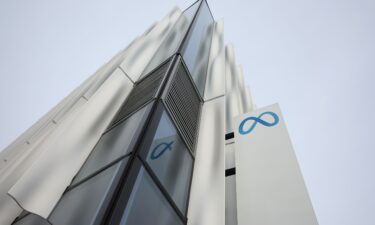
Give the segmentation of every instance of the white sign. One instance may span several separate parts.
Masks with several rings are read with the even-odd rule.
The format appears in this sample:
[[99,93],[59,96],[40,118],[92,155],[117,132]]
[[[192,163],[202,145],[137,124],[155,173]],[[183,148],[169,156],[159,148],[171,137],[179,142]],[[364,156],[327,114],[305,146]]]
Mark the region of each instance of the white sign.
[[278,104],[273,105],[256,110],[246,114],[241,115],[235,118],[235,131],[236,177],[238,225],[317,225],[318,223],[315,216],[294,151]]

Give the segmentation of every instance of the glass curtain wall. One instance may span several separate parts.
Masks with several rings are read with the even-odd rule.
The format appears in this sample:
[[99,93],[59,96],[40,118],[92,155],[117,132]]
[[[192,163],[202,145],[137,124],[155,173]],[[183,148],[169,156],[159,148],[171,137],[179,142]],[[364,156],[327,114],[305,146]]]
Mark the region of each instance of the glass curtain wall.
[[177,52],[184,38],[187,34],[189,28],[197,12],[197,10],[200,4],[200,1],[198,1],[192,5],[183,12],[173,26],[170,32],[162,43],[159,47],[157,52],[155,53],[153,57],[144,70],[141,77],[147,76],[152,70],[158,66],[164,61],[171,57],[171,56]]
[[[194,160],[194,150],[188,148],[180,133],[160,99],[157,99],[138,109],[106,132],[101,138],[80,170],[58,203],[48,219],[52,224],[63,225],[119,224],[126,225],[181,225],[186,224],[188,203]],[[160,52],[150,63],[148,70],[157,66],[164,59],[179,51],[186,66],[198,92],[203,96],[209,57],[211,40],[214,21],[206,1],[198,1],[183,12],[183,16],[176,25],[182,28],[170,35],[169,40],[170,46],[161,46]],[[30,224],[30,218],[35,220],[37,225],[41,219],[30,214],[22,219],[17,220],[17,225]]]
[[209,8],[207,2],[203,0],[201,3],[198,13],[186,38],[181,48],[182,57],[187,67],[201,96],[203,96],[206,80],[207,71],[210,51],[211,45],[212,34],[214,25],[214,20],[211,13]]
[[[117,199],[107,217],[108,224],[135,225],[175,225],[187,223],[187,209],[194,162],[194,154],[187,147],[171,117],[161,101],[157,100],[155,107],[150,113],[151,120],[147,125],[138,147],[133,154],[131,164],[125,174],[125,181],[117,195]],[[184,17],[189,22],[189,26],[182,41],[178,44],[180,45],[178,50],[186,66],[199,94],[203,97],[214,21],[206,1],[198,1],[184,12]],[[149,69],[157,66],[161,59],[176,51],[175,38],[180,37],[172,32],[170,41],[171,46],[161,46],[161,51],[155,59],[155,62],[150,63]],[[179,24],[185,24],[183,18]]]
[[110,224],[135,225],[155,225],[159,224],[168,225],[185,224],[187,220],[186,218],[188,199],[194,159],[169,116],[161,101],[159,101],[153,114],[145,134],[139,147],[139,151],[135,153],[135,161],[129,172],[128,177],[112,216]]
[[205,0],[201,0],[196,2],[182,13],[182,14],[175,24],[171,32],[162,43],[159,49],[145,69],[142,74],[142,77],[146,76],[155,68],[175,53],[181,53],[183,60],[187,67],[197,89],[202,98],[203,97],[206,80],[211,44],[212,35],[215,22],[208,5]]

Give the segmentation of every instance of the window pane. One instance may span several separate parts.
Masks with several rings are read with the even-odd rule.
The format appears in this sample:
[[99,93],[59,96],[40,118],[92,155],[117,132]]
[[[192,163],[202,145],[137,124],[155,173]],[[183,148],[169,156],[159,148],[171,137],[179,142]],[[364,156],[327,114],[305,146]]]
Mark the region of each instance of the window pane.
[[67,225],[77,224],[88,225],[94,224],[95,221],[102,218],[104,212],[107,207],[113,192],[118,182],[120,169],[127,163],[127,158],[126,158],[105,170],[64,194],[49,218],[52,224]]
[[194,16],[199,5],[199,3],[197,2],[182,13],[176,22],[168,35],[162,43],[145,69],[142,73],[142,77],[150,73],[154,69],[161,63],[166,60],[175,53],[176,53],[181,43]]
[[46,220],[38,216],[33,214],[30,214],[13,224],[14,225],[50,225]]
[[139,132],[139,129],[145,120],[144,118],[147,114],[152,104],[148,104],[148,105],[141,109],[130,117],[117,126],[107,133],[100,139],[98,143],[73,181],[72,184],[75,184],[83,179],[107,165],[122,156],[126,155],[132,150],[130,146],[135,139]]
[[211,45],[211,40],[214,22],[208,7],[206,1],[203,1],[198,13],[195,23],[192,28],[189,35],[182,52],[183,58],[196,85],[202,97],[204,90],[209,57],[209,53]]
[[181,225],[183,224],[173,209],[160,191],[157,187],[153,182],[151,178],[143,168],[141,168],[135,183],[126,208],[121,220],[120,224],[123,225]]
[[191,156],[177,132],[176,129],[165,111],[164,111],[162,115],[151,145],[149,149],[147,158],[146,160],[158,178],[175,202],[183,214],[185,214],[192,170],[193,161]]
[[196,1],[193,5],[189,6],[186,10],[185,9],[183,13],[185,17],[190,21],[188,22],[192,21],[193,18],[197,10],[200,3],[200,1]]

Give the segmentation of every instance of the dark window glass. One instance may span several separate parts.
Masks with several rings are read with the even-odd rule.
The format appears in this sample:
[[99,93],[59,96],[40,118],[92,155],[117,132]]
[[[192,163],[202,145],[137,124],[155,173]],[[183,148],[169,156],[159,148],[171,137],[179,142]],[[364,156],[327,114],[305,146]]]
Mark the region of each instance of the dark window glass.
[[143,168],[141,168],[136,180],[131,194],[129,198],[128,203],[124,212],[122,216],[120,224],[123,225],[183,225],[181,220],[160,191],[157,187],[153,182],[151,178]]
[[51,214],[49,220],[52,224],[65,225],[90,225],[101,220],[111,198],[114,190],[118,183],[120,171],[126,165],[128,158],[126,158],[79,185],[65,193]]
[[110,163],[114,161],[120,157],[124,156],[132,151],[132,147],[130,146],[136,139],[139,133],[140,128],[142,126],[152,104],[148,104],[148,105],[141,109],[117,126],[104,135],[99,141],[98,143],[73,181],[72,185],[77,183],[88,176],[104,167]]
[[27,215],[15,223],[12,224],[14,225],[50,225],[46,220],[36,215],[32,214],[29,214]]
[[192,170],[193,162],[192,158],[181,138],[178,134],[176,129],[166,112],[164,111],[159,122],[158,126],[151,145],[148,151],[147,162],[162,184],[172,198],[183,214],[185,214]]
[[182,51],[183,58],[196,85],[202,97],[203,95],[206,80],[206,76],[210,51],[212,34],[214,23],[214,21],[212,17],[207,4],[206,1],[203,1],[198,13],[197,17],[189,34],[188,38],[184,44]]
[[199,3],[197,2],[190,7],[181,14],[173,26],[173,28],[168,32],[170,32],[160,46],[149,63],[146,67],[142,73],[142,77],[148,74],[161,63],[166,60],[175,53],[180,45],[197,10]]

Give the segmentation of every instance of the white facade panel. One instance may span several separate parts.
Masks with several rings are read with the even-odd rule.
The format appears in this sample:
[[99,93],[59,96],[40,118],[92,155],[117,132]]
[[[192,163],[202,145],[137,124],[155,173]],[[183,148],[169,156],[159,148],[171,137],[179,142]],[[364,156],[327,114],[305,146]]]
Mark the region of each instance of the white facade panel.
[[126,56],[120,66],[125,73],[130,77],[132,81],[136,82],[140,78],[146,67],[150,62],[158,50],[160,46],[171,31],[182,13],[180,9],[175,8],[164,18],[154,26],[153,26],[151,30],[143,35],[133,42],[133,44],[128,48],[126,52]]
[[209,60],[207,75],[206,82],[204,97],[205,100],[211,99],[225,94],[225,62],[224,39],[224,24],[222,20],[215,23],[213,31]]
[[91,83],[95,79],[94,75],[87,79],[78,87],[70,94],[62,100],[54,107],[40,119],[22,134],[13,142],[2,151],[0,153],[0,173],[9,164],[13,163],[17,160],[17,156],[23,152],[25,148],[24,144],[26,143],[28,139],[45,126],[53,120],[53,118],[60,114],[60,112],[65,110],[67,108],[71,107],[71,103],[72,104],[79,99],[80,95]]
[[173,55],[175,53],[176,53],[183,39],[190,24],[190,21],[183,12],[179,17],[175,24],[174,24],[172,29],[170,30],[165,38],[161,44],[144,70],[143,70],[141,78],[149,73],[163,62]]
[[41,216],[46,219],[75,175],[79,170],[96,143],[131,90],[133,85],[121,70],[117,69],[90,99],[76,117],[71,116],[60,126],[55,130],[41,148],[43,148],[42,153],[34,163],[27,171],[9,191],[9,192],[25,210]]
[[237,195],[238,225],[318,225],[317,221],[292,146],[279,106],[276,104],[239,116],[235,120],[235,132]]
[[233,132],[234,127],[233,126],[233,119],[237,116],[244,113],[249,111],[252,109],[251,100],[249,93],[245,87],[243,74],[241,66],[236,65],[234,50],[233,45],[227,45],[225,49],[225,55],[226,59],[225,63],[226,89],[226,133]]
[[10,197],[12,196],[7,195],[3,195],[1,196],[0,197],[0,203],[1,201],[0,208],[0,224],[8,225],[12,224],[12,223],[17,216],[22,212],[22,208]]
[[237,225],[237,209],[236,190],[236,175],[226,176],[226,191],[225,189],[226,194],[225,198],[226,202],[225,213],[225,225]]
[[224,138],[225,134],[224,131],[225,127],[224,120],[224,105],[225,101],[224,96],[204,103],[201,114],[201,122],[199,130],[199,136],[196,149],[195,163],[194,167],[193,176],[190,193],[190,199],[188,211],[188,225],[199,225],[206,224],[225,225],[225,171]]
[[235,150],[233,141],[231,144],[230,144],[226,144],[225,147],[225,157],[226,163],[225,169],[235,168]]

